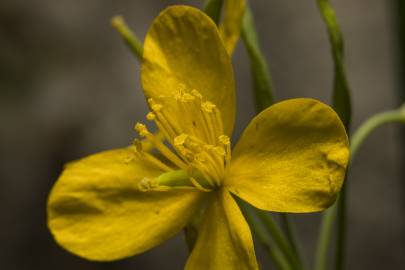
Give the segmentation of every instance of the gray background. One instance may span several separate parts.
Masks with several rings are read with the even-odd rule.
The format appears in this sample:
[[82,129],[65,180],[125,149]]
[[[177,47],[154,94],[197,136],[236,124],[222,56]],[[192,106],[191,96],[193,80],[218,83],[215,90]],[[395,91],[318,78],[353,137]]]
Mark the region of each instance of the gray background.
[[[200,5],[202,1],[140,1],[6,0],[0,1],[0,269],[181,269],[187,257],[187,252],[180,236],[149,252],[120,262],[104,264],[88,262],[67,253],[55,244],[46,228],[45,207],[48,192],[65,162],[106,149],[126,146],[134,137],[133,124],[144,119],[146,107],[139,81],[139,65],[126,48],[108,22],[114,14],[123,14],[139,36],[143,38],[152,19],[167,5],[178,3]],[[403,157],[398,126],[390,125],[374,133],[367,141],[354,161],[349,181],[348,269],[399,269],[405,265]],[[314,1],[285,1],[253,0],[252,5],[263,49],[271,67],[278,100],[295,97],[314,97],[329,103],[333,71],[327,36]],[[395,19],[396,13],[394,1],[370,0],[339,0],[334,2],[346,43],[346,62],[349,81],[353,91],[354,127],[374,113],[393,108],[399,104],[398,40]],[[247,58],[243,46],[239,44],[234,59],[238,96],[238,108],[236,138],[254,114]],[[306,255],[312,256],[319,218],[319,214],[295,215]],[[265,269],[270,264],[259,247],[258,253]]]

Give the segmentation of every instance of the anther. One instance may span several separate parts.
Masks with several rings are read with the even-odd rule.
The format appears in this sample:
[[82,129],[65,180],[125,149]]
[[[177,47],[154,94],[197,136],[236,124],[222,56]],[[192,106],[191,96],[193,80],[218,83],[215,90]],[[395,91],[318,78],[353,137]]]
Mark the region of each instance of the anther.
[[216,108],[216,105],[208,101],[205,102],[201,104],[201,109],[206,112],[211,113],[212,113],[214,108]]
[[219,143],[220,141],[223,145],[227,146],[225,145],[230,145],[230,140],[228,136],[226,135],[220,135],[218,139],[219,139]]
[[138,132],[140,136],[145,137],[149,132],[144,124],[137,122],[134,128],[137,132]]
[[149,98],[148,101],[148,103],[151,108],[154,112],[159,112],[163,107],[164,106],[160,104],[155,102],[155,100],[151,98]]
[[200,92],[195,89],[194,88],[191,92],[192,95],[200,99],[204,98],[203,97],[200,93]]
[[156,119],[156,117],[155,113],[151,112],[149,112],[146,116],[147,120],[152,121]]
[[175,146],[179,146],[184,145],[188,137],[188,135],[186,134],[182,134],[180,135],[175,137],[174,140],[174,144]]
[[140,191],[145,192],[150,191],[157,188],[158,186],[158,184],[155,179],[145,177],[139,182],[137,186]]
[[215,147],[214,146],[213,151],[215,151],[215,153],[223,157],[227,154],[226,153],[224,149],[225,148],[219,147]]

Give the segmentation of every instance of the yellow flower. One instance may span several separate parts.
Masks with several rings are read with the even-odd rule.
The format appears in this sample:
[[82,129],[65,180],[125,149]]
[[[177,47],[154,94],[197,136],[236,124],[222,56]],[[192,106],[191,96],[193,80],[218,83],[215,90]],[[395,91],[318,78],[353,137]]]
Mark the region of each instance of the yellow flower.
[[348,142],[344,127],[336,114],[330,107],[312,99],[294,99],[281,102],[265,110],[252,120],[231,153],[230,139],[235,119],[235,88],[231,62],[215,24],[199,10],[184,6],[174,6],[163,11],[154,21],[145,39],[142,69],[142,83],[151,111],[146,117],[155,123],[166,139],[165,143],[150,132],[145,125],[138,123],[135,128],[158,152],[153,154],[144,150],[139,140],[130,147],[99,153],[67,165],[51,192],[48,203],[48,225],[58,243],[71,252],[90,260],[107,261],[128,257],[143,252],[160,244],[177,233],[197,216],[201,218],[198,229],[198,238],[184,269],[258,269],[250,230],[231,193],[261,209],[280,212],[310,212],[323,210],[333,203],[342,184],[348,159]]

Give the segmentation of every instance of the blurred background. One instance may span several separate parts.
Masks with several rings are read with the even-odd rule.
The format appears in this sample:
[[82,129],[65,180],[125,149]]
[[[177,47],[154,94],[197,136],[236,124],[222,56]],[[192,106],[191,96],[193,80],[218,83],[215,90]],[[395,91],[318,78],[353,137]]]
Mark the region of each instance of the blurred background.
[[[183,3],[202,7],[202,1],[168,1],[158,0],[140,1],[118,0],[112,1],[32,0],[0,0],[0,268],[5,270],[24,269],[182,269],[187,257],[187,250],[181,235],[159,247],[136,257],[113,263],[92,263],[71,255],[55,244],[46,226],[46,202],[49,191],[62,169],[64,163],[105,149],[121,147],[129,144],[136,135],[132,130],[133,124],[144,119],[146,107],[139,79],[139,65],[110,25],[110,17],[121,13],[142,40],[154,17],[167,5]],[[404,140],[397,125],[388,125],[374,133],[364,144],[353,164],[349,179],[348,269],[399,269],[405,265],[405,223]],[[354,128],[374,113],[395,108],[402,102],[400,44],[396,1],[364,0],[333,0],[345,39],[347,73],[353,96]],[[262,46],[271,69],[278,100],[296,97],[314,97],[330,104],[333,69],[325,27],[320,18],[315,1],[281,1],[255,0],[251,2]],[[254,115],[254,109],[248,61],[243,44],[239,44],[233,59],[238,93],[238,106],[236,138]],[[313,255],[320,214],[294,215],[299,227],[299,233],[306,255]],[[258,246],[258,254],[265,270],[271,265]]]

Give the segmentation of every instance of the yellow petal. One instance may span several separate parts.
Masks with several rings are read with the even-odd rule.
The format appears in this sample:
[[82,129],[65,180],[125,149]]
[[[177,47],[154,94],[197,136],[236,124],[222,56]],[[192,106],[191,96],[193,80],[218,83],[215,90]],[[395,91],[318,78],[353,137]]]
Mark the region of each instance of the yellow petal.
[[348,139],[344,128],[336,113],[328,106],[318,101],[311,99],[291,99],[271,106],[254,118],[244,132],[233,153],[230,170],[225,183],[230,191],[258,208],[271,211],[288,212],[306,212],[319,211],[328,207],[334,202],[343,182],[349,155]]
[[235,113],[235,87],[231,63],[216,26],[210,18],[198,9],[185,6],[172,6],[163,11],[154,21],[146,37],[144,45],[144,58],[141,76],[144,92],[147,98],[152,98],[163,104],[165,108],[171,110],[175,120],[170,123],[183,130],[184,121],[180,121],[184,116],[177,103],[173,98],[175,92],[179,90],[186,92],[196,90],[220,109],[226,134],[230,135],[233,129]]
[[225,0],[224,18],[222,22],[219,27],[221,36],[224,42],[226,48],[230,56],[232,54],[240,36],[242,21],[246,6],[246,0]]
[[71,252],[88,259],[106,261],[127,257],[147,250],[161,243],[179,231],[185,226],[199,203],[200,198],[199,193],[190,189],[176,189],[166,192],[139,192],[136,184],[144,177],[155,177],[162,172],[135,158],[128,149],[119,149],[99,153],[67,165],[65,169],[52,190],[48,200],[48,226],[57,242]]
[[206,210],[198,235],[197,241],[189,258],[185,268],[187,270],[207,270],[226,269],[249,270],[258,269],[251,233],[248,225],[235,201],[227,190],[222,189],[213,194],[212,200]]

